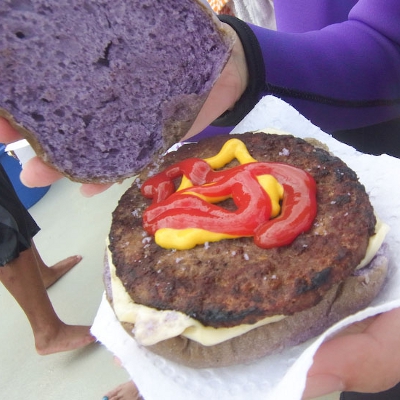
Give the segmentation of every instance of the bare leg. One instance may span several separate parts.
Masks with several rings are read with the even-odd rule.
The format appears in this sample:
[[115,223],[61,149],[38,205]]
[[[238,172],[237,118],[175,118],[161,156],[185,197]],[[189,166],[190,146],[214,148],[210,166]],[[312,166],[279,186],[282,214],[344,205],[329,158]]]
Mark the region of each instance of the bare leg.
[[77,326],[67,325],[60,320],[55,312],[45,289],[35,257],[34,250],[29,249],[22,252],[19,257],[3,267],[0,267],[0,280],[20,305],[27,317],[31,326],[33,333],[37,352],[42,355],[71,350],[83,347],[94,341],[94,337],[90,333],[90,327],[86,326]]
[[120,385],[106,394],[103,398],[103,400],[139,400],[143,399],[140,395],[138,390],[136,386],[133,381],[129,381]]
[[51,267],[49,267],[45,264],[36,248],[34,243],[32,240],[32,249],[34,253],[42,278],[44,285],[46,289],[53,285],[53,284],[82,260],[82,257],[79,255],[72,256],[60,261]]

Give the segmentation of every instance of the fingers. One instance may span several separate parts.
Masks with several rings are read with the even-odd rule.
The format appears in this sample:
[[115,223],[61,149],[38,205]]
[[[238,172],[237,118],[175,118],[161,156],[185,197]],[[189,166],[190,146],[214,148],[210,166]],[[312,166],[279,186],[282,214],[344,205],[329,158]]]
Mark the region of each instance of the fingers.
[[21,181],[25,186],[30,187],[42,187],[47,186],[55,182],[64,176],[59,172],[47,165],[37,157],[34,157],[28,161],[24,164],[23,169],[20,176]]
[[[28,187],[41,187],[48,186],[64,177],[61,173],[50,167],[41,161],[38,157],[34,157],[25,163],[22,171],[20,175],[21,182]],[[90,197],[102,193],[114,184],[110,183],[108,184],[82,184],[80,191],[83,196]]]
[[14,142],[22,139],[22,136],[13,128],[11,126],[7,120],[1,117],[0,118],[0,143],[4,143],[6,144]]
[[[23,165],[23,169],[20,175],[21,182],[28,187],[43,187],[48,186],[64,177],[60,172],[59,172],[43,162],[39,157],[34,157],[29,160]],[[22,137],[16,130],[12,128],[8,121],[0,117],[0,143],[11,143],[22,139]],[[108,189],[113,184],[83,184],[81,188],[81,192],[85,197],[90,197],[100,193]]]
[[[20,176],[21,182],[28,187],[42,187],[47,186],[63,177],[61,174],[55,170],[43,163],[38,157],[35,157],[25,163]],[[23,139],[23,138],[9,123],[6,119],[0,117],[0,142],[7,144]]]
[[98,194],[103,192],[113,185],[112,184],[112,183],[108,184],[84,184],[82,185],[80,190],[82,195],[86,197],[91,197]]
[[[23,184],[28,187],[40,187],[47,186],[64,177],[61,173],[50,167],[41,161],[38,157],[34,157],[24,165],[20,177]],[[80,189],[82,194],[86,197],[91,197],[104,191],[111,187],[112,183],[108,184],[83,184]]]

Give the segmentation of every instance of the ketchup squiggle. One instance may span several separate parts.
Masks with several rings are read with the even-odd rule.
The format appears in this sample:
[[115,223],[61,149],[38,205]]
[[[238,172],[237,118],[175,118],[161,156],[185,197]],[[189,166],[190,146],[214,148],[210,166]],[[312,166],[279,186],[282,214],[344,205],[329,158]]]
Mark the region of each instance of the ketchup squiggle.
[[[239,236],[254,236],[255,243],[262,248],[270,248],[289,244],[300,234],[308,230],[311,226],[316,214],[316,185],[314,180],[307,172],[287,164],[255,162],[237,166],[226,170],[214,171],[204,160],[192,158],[175,164],[145,182],[142,187],[142,194],[146,197],[153,199],[153,203],[143,214],[143,228],[152,235],[158,230],[164,228],[180,229],[197,228],[209,231]],[[282,210],[278,217],[271,219],[271,201],[269,196],[257,181],[257,177],[267,174],[273,175],[284,187]],[[229,211],[210,202],[209,198],[231,197],[238,208],[233,211]],[[175,192],[174,179],[186,176],[194,186]]]

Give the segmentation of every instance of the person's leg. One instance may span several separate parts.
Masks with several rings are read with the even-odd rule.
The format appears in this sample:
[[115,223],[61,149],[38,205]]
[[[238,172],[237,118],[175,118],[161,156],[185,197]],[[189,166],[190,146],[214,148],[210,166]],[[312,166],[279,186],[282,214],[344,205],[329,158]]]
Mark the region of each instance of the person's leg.
[[38,265],[42,278],[45,288],[48,288],[69,271],[82,260],[82,256],[78,255],[71,256],[63,260],[62,260],[50,267],[47,266],[41,257],[33,241],[32,242],[32,249]]
[[32,328],[37,352],[42,355],[50,354],[58,352],[76,349],[92,343],[95,339],[90,333],[90,327],[86,326],[79,326],[67,325],[60,320],[55,312],[48,296],[39,271],[34,252],[31,248],[20,253],[19,257],[3,267],[0,267],[0,280],[22,308],[26,315]]

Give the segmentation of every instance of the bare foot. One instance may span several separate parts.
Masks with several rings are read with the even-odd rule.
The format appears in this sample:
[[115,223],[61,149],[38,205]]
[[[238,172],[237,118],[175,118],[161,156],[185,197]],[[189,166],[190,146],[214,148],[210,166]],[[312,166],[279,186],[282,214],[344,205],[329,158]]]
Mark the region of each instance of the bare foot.
[[53,285],[53,284],[69,271],[82,260],[82,256],[76,255],[67,258],[57,263],[51,267],[48,267],[44,265],[40,265],[40,271],[42,276],[43,282],[46,288],[46,289]]
[[133,381],[129,381],[120,385],[106,394],[103,398],[103,400],[143,400],[143,398],[140,394],[136,386]]
[[39,338],[35,336],[35,344],[38,355],[45,355],[78,349],[93,343],[96,339],[91,335],[89,326],[69,325],[62,323],[61,324],[56,334],[51,336],[41,333]]

